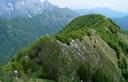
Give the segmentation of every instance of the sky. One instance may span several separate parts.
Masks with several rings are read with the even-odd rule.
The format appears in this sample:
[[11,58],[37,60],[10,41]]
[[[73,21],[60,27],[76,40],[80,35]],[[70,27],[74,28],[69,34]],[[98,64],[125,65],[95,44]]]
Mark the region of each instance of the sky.
[[109,8],[117,11],[128,12],[128,0],[49,0],[50,2],[54,4],[59,6],[60,7],[67,7],[73,9],[89,9],[99,7],[108,7]]

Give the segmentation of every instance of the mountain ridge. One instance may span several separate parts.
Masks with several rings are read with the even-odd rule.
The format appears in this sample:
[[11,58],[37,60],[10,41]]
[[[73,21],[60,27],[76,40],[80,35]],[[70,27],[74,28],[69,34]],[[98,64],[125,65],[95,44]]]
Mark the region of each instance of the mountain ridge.
[[53,7],[58,7],[56,5],[52,5],[51,7],[51,3],[47,0],[44,0],[43,2],[39,0],[33,0],[35,1],[31,0],[17,0],[19,1],[15,0],[11,1],[13,0],[10,1],[8,0],[6,1],[0,1],[1,2],[0,5],[1,9],[0,7],[1,14],[0,12],[0,18],[9,18],[22,17],[20,16],[25,17],[23,16],[30,18],[35,15],[42,13],[44,10],[45,12],[47,8],[49,10],[55,8]]
[[[51,7],[47,9],[47,8],[41,13],[37,15],[32,16],[31,18],[29,17],[22,17],[22,16],[10,19],[1,19],[0,22],[0,34],[1,34],[0,38],[0,43],[3,43],[1,44],[0,45],[0,55],[2,59],[0,59],[0,62],[4,63],[7,62],[10,57],[17,52],[17,50],[24,47],[30,43],[34,40],[43,35],[48,35],[46,34],[52,35],[56,33],[63,28],[60,27],[62,27],[78,15],[69,9],[67,8],[58,8],[58,7],[53,5],[49,3],[47,4],[49,5],[44,7]],[[4,61],[2,60],[3,58],[4,60]]]
[[14,57],[6,67],[8,71],[6,71],[7,75],[13,72],[14,69],[19,71],[21,77],[18,78],[24,78],[22,77],[27,76],[27,78],[33,78],[33,76],[38,79],[44,79],[51,80],[57,82],[68,82],[66,81],[73,82],[87,81],[96,82],[120,82],[124,80],[124,79],[127,80],[127,70],[126,72],[128,65],[127,51],[128,41],[128,37],[113,21],[104,16],[96,14],[90,14],[92,15],[87,15],[78,17],[65,26],[65,28],[56,35],[54,36],[46,36],[39,39],[35,42],[29,47],[22,50]]

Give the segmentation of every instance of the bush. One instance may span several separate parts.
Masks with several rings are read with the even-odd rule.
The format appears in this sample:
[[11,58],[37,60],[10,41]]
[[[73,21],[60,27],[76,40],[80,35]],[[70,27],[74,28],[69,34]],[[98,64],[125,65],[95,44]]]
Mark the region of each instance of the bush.
[[122,74],[126,81],[127,79],[128,81],[128,69],[124,69],[126,70],[122,70]]
[[123,58],[119,59],[118,64],[120,69],[126,69],[128,66],[128,65],[127,61],[125,57],[121,57]]
[[93,74],[92,79],[93,82],[113,82],[110,76],[109,77],[104,73],[102,69],[97,69],[95,73]]
[[128,55],[128,48],[126,48],[126,52]]
[[115,42],[117,41],[110,42],[112,41],[108,42],[108,45],[116,51],[117,58],[119,59],[120,57],[121,51],[122,53],[122,48]]
[[69,44],[70,41],[71,40],[62,34],[58,35],[55,37],[62,42],[68,44]]
[[85,82],[91,80],[91,76],[92,74],[90,68],[91,67],[87,64],[82,64],[84,65],[80,65],[77,71],[77,73],[79,77],[79,79],[84,81]]
[[49,63],[45,63],[44,67],[43,65],[42,76],[40,76],[44,79],[47,79],[57,81],[59,76],[59,72],[58,68],[56,64],[51,62],[47,62]]

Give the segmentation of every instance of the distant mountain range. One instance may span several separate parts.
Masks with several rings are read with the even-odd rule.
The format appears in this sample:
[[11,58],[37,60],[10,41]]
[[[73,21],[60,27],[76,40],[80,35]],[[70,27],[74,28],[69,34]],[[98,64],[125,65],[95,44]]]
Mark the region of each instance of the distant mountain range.
[[[42,3],[40,0],[1,0],[0,3],[0,18],[4,18],[2,17],[8,18],[12,18],[22,16],[31,17],[35,15],[39,14],[46,10],[46,9],[54,9],[54,8],[55,7],[57,6],[51,6],[50,6],[48,1],[46,0]],[[52,7],[53,7],[53,8],[50,8]]]
[[82,15],[87,14],[101,14],[108,17],[113,18],[119,18],[127,15],[127,13],[120,12],[107,8],[95,8],[91,9],[83,9],[75,10],[76,12]]
[[125,30],[127,30],[128,32],[128,15],[120,18],[113,18],[113,21],[116,23]]
[[[8,15],[4,14],[0,15],[1,19],[0,20],[0,63],[4,63],[8,61],[10,57],[11,56],[15,54],[18,50],[24,47],[29,44],[34,40],[43,35],[52,35],[56,33],[60,30],[61,30],[64,25],[65,25],[70,21],[78,15],[73,11],[67,8],[58,8],[58,7],[51,4],[50,2],[46,1],[42,3],[37,4],[38,0],[25,0],[29,2],[25,2],[24,5],[28,5],[27,8],[28,9],[20,7],[23,11],[19,9],[19,13],[22,15],[17,16],[16,14],[12,19],[13,14],[14,13],[9,11],[5,12],[3,11],[0,13],[5,13],[10,12],[10,15]],[[28,16],[30,15],[26,13],[26,10],[30,11],[31,11],[31,16]],[[14,3],[21,3],[18,1],[22,1],[24,0],[19,0]],[[35,6],[31,5],[33,2],[37,2],[33,5]],[[37,12],[38,9],[42,11],[41,12]],[[42,9],[40,7],[41,6],[43,6],[43,12]],[[5,18],[5,17],[9,17],[10,18]],[[20,8],[18,7],[17,7],[15,8]],[[1,6],[0,8],[2,9]],[[19,4],[18,6],[20,6]],[[20,12],[21,11],[23,12]]]

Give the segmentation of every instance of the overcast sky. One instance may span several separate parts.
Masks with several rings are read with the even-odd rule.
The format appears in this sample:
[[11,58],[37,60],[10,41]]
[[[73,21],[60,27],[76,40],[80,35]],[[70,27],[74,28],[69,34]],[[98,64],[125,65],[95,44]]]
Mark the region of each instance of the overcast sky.
[[68,7],[72,9],[85,9],[99,7],[106,7],[119,11],[128,12],[128,0],[48,0],[54,4],[58,5],[60,7]]

